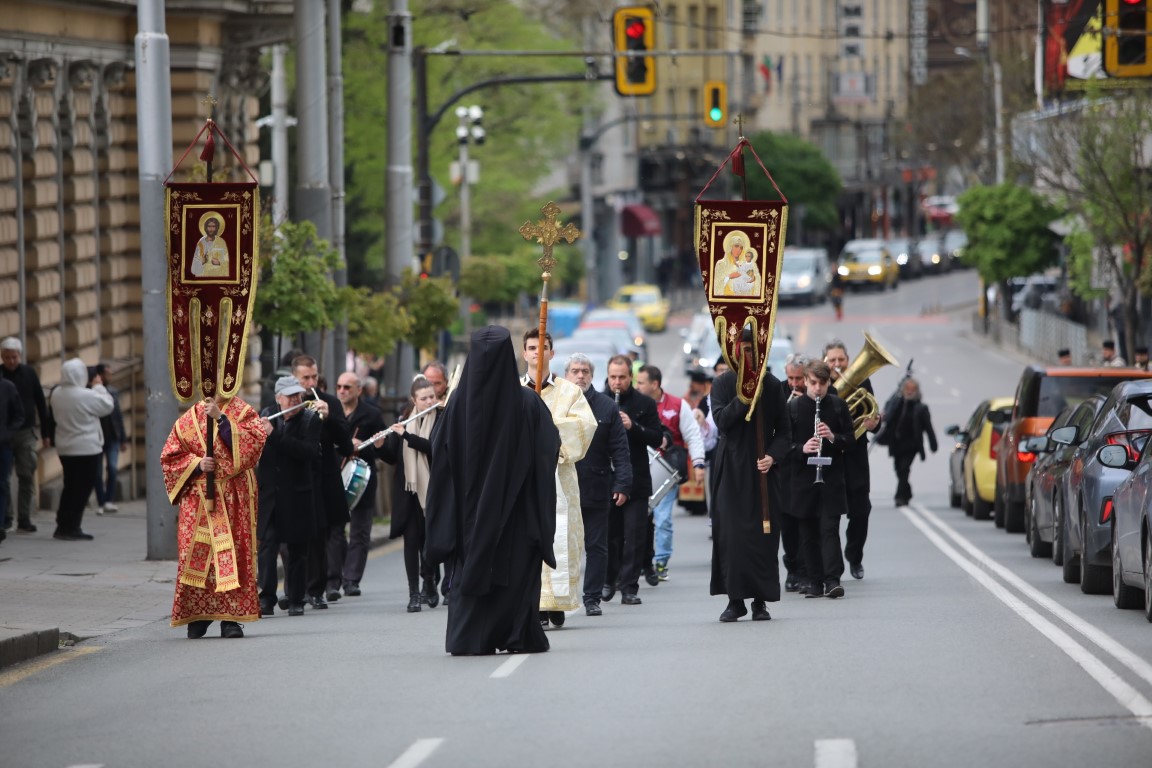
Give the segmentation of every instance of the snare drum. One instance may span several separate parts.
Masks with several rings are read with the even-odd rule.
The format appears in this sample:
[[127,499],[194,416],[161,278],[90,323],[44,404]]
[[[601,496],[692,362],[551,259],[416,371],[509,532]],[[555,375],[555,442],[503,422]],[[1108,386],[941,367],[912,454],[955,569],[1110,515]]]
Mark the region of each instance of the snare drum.
[[357,457],[352,457],[344,466],[341,472],[344,485],[346,501],[350,509],[354,508],[361,499],[367,487],[371,474],[371,469],[366,461]]
[[665,459],[654,449],[649,446],[648,451],[650,462],[650,469],[653,492],[649,499],[649,509],[653,510],[666,495],[676,490],[679,483],[679,475]]

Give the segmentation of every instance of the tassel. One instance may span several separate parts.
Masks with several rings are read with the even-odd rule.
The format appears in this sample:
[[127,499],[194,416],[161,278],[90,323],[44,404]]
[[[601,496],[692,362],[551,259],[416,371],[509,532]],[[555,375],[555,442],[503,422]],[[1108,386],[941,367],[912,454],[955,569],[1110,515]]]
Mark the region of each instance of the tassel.
[[203,149],[199,157],[200,160],[209,163],[213,162],[215,149],[214,130],[210,128],[208,136]]
[[743,154],[743,143],[741,143],[736,153],[732,157],[732,170],[735,176],[745,177],[745,168]]

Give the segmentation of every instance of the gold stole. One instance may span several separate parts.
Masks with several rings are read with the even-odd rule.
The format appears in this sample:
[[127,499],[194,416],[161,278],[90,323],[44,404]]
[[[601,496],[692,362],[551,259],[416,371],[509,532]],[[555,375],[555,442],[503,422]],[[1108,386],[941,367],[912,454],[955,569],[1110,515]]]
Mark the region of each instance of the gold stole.
[[[180,579],[182,584],[205,589],[209,566],[214,566],[216,573],[216,592],[225,592],[240,587],[234,542],[223,487],[224,478],[217,471],[215,503],[210,505],[204,496],[207,481],[205,477],[199,478],[189,492],[197,495],[197,510],[193,542],[187,551]],[[202,428],[200,408],[195,408],[190,413],[193,418],[181,419],[180,435],[186,446],[204,450],[206,441]],[[232,424],[232,447],[234,460],[237,441],[236,429],[238,425]]]

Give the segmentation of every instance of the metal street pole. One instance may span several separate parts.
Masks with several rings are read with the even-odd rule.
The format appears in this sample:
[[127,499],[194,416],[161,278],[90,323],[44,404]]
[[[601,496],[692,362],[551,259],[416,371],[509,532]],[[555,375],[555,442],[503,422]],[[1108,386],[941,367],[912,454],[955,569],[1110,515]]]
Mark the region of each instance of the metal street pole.
[[[386,201],[386,280],[389,287],[401,283],[403,269],[413,264],[413,234],[412,99],[412,18],[406,0],[392,0],[392,11],[388,17],[388,87]],[[414,351],[409,344],[401,343],[387,361],[386,394],[394,397],[406,394],[405,382],[415,367]],[[415,65],[419,68],[423,57],[417,56]],[[422,186],[421,205],[423,211],[424,193]]]
[[995,171],[994,176],[997,184],[1003,183],[1005,178],[1005,143],[1003,131],[1003,95],[1002,72],[1001,66],[998,61],[992,60],[992,68],[994,83],[994,125],[995,137],[994,141],[995,151]]
[[169,39],[167,35],[163,0],[140,0],[137,10],[138,31],[135,38],[136,85],[141,221],[142,284],[142,310],[144,321],[144,386],[147,393],[144,455],[147,516],[147,559],[173,559],[177,556],[176,537],[176,514],[168,500],[160,462],[160,449],[178,415],[168,372],[168,330],[165,196],[163,182],[172,165],[172,120]]
[[271,133],[271,146],[274,175],[272,210],[273,224],[277,226],[287,220],[289,191],[287,92],[284,60],[287,49],[286,44],[277,44],[272,47],[271,102],[272,126]]
[[[329,120],[329,182],[331,190],[331,209],[332,245],[338,254],[341,266],[333,274],[335,285],[341,288],[347,285],[347,274],[345,240],[344,126],[344,107],[342,65],[342,45],[341,0],[327,0],[328,42]],[[328,376],[333,377],[346,370],[346,354],[348,350],[348,335],[347,318],[342,316],[337,321],[333,330],[333,354],[335,365]]]

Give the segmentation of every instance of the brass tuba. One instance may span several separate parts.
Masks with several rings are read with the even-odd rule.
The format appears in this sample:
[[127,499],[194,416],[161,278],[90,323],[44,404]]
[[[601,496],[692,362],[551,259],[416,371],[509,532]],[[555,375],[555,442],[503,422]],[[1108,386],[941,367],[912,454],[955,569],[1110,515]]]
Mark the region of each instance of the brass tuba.
[[865,341],[864,346],[847,370],[840,372],[838,381],[833,385],[839,396],[845,400],[853,419],[855,437],[858,439],[867,431],[863,423],[879,414],[879,406],[874,396],[860,386],[862,382],[885,365],[898,365],[897,361],[865,331],[864,335]]

